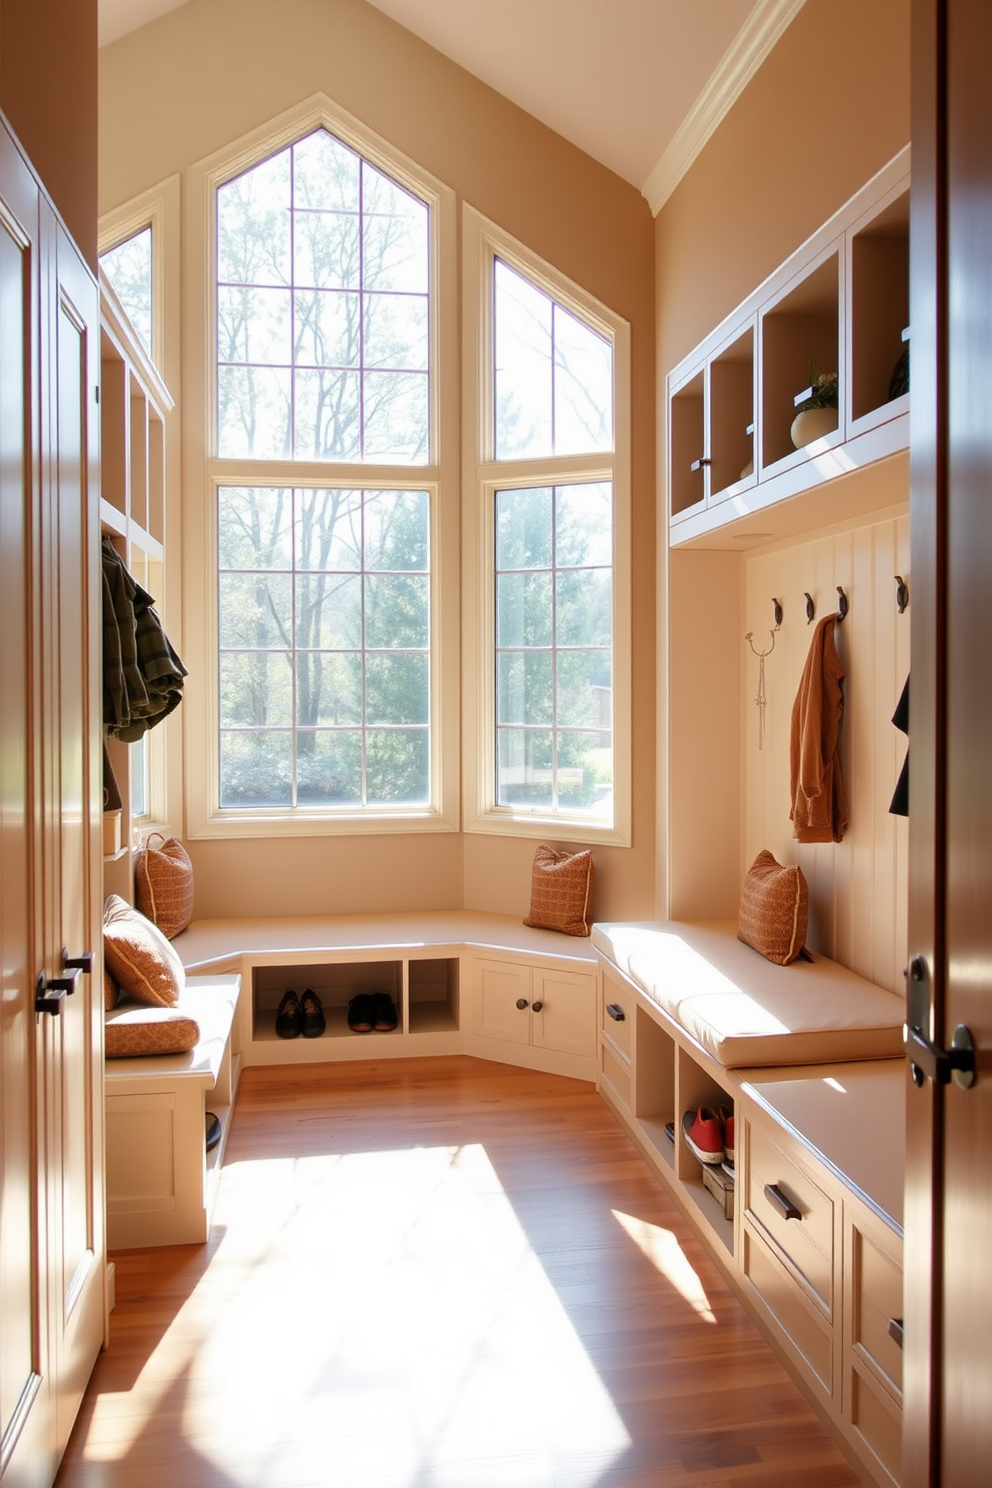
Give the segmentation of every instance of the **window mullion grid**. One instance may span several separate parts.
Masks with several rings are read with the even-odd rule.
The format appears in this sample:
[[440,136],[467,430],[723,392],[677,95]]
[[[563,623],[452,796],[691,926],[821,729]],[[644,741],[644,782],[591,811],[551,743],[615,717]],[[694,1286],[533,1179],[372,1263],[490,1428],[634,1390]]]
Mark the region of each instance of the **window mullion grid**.
[[[365,166],[363,158],[359,157],[359,195],[358,208],[359,230],[358,253],[358,293],[359,315],[358,325],[359,425],[359,458],[364,462],[366,453],[365,446],[365,326],[366,316],[365,293],[365,204],[364,181]],[[363,679],[364,675],[364,642],[363,638]],[[363,606],[364,602],[364,582],[363,578]],[[363,523],[364,519],[364,501],[363,497]]]
[[559,808],[558,773],[558,693],[557,680],[558,658],[557,601],[557,509],[559,486],[552,484],[551,579],[551,659],[552,669],[551,678],[552,698],[552,810],[557,812]]
[[[364,488],[361,492],[360,521],[361,545],[361,574],[362,596],[360,619],[361,639],[361,800],[363,808],[368,806],[368,745],[367,722],[367,622],[366,618],[368,577],[366,561],[366,504],[367,492]],[[363,192],[359,207],[363,204]]]
[[290,487],[290,557],[292,578],[291,582],[290,647],[291,683],[291,742],[292,785],[291,794],[292,808],[296,809],[298,805],[299,775],[298,723],[298,672],[299,668],[297,651],[298,623],[298,579],[299,567],[297,559],[297,510],[299,493],[296,487]]
[[290,301],[290,374],[289,441],[290,457],[296,459],[296,375],[297,353],[295,247],[296,225],[295,165],[296,150],[295,145],[290,148],[290,206],[289,279]]

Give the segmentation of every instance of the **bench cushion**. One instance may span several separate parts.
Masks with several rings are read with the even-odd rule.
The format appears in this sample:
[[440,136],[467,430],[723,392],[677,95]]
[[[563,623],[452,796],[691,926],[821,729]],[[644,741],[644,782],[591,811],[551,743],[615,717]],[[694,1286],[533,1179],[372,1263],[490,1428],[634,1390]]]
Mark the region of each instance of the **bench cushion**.
[[774,965],[737,939],[736,921],[612,923],[593,925],[592,942],[599,953],[618,968],[724,1067],[753,1067],[826,1063],[896,1057],[903,1053],[904,999],[818,954],[812,964],[800,961],[786,966]]

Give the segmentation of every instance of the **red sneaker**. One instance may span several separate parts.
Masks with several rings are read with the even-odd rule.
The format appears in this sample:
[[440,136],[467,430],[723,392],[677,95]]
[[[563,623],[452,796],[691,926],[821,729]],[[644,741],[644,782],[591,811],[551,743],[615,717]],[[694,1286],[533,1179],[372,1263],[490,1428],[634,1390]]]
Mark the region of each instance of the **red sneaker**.
[[733,1166],[735,1153],[735,1125],[733,1109],[721,1105],[718,1109],[718,1114],[723,1123],[726,1157],[729,1163]]
[[720,1116],[710,1108],[700,1107],[695,1113],[691,1111],[684,1113],[682,1120],[683,1135],[687,1144],[701,1162],[708,1164],[719,1164],[724,1160],[725,1152],[724,1126]]

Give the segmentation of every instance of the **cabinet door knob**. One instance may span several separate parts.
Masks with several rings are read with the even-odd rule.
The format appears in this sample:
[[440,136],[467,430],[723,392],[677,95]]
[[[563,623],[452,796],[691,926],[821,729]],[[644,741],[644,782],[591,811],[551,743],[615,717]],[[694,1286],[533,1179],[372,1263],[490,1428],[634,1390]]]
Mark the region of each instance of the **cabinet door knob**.
[[901,1350],[903,1347],[903,1318],[890,1318],[888,1322],[888,1333],[890,1337],[898,1346]]
[[802,1212],[776,1184],[764,1185],[764,1196],[781,1215],[787,1220],[802,1220]]
[[540,1013],[543,1007],[543,1002],[539,1000],[532,1003],[532,1011],[535,1013]]
[[519,998],[516,1002],[516,1008],[519,1010],[524,1010],[528,1008],[529,1004],[527,999],[523,998]]
[[609,1017],[613,1020],[619,1022],[625,1021],[625,1012],[621,1005],[617,1003],[609,1003],[606,1007],[606,1011]]
[[694,473],[702,469],[711,465],[711,460],[706,457],[702,457],[690,463],[690,471]]

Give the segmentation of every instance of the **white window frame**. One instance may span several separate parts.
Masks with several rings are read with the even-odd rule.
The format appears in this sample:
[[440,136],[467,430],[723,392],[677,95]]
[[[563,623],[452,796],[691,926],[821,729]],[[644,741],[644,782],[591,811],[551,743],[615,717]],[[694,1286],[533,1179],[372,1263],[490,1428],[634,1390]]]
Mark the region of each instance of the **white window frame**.
[[[463,212],[463,403],[465,414],[463,453],[463,509],[465,602],[463,616],[463,814],[466,831],[629,847],[631,839],[630,390],[630,324],[473,208],[466,205]],[[600,481],[612,482],[614,505],[613,592],[613,700],[614,820],[608,826],[578,812],[528,810],[496,803],[495,594],[494,502],[496,490]],[[614,450],[607,454],[495,460],[494,387],[493,264],[497,257],[613,344],[614,363]]]
[[[458,830],[459,822],[459,653],[458,448],[457,222],[454,193],[321,93],[198,164],[189,174],[186,259],[189,289],[185,310],[186,375],[184,581],[190,676],[186,685],[186,834],[188,838],[270,837]],[[415,489],[429,492],[431,515],[431,804],[416,807],[262,810],[222,808],[219,803],[219,726],[216,493],[219,485]],[[429,373],[432,388],[429,462],[401,467],[356,462],[252,461],[216,457],[216,192],[220,186],[322,126],[430,207],[431,316]]]

